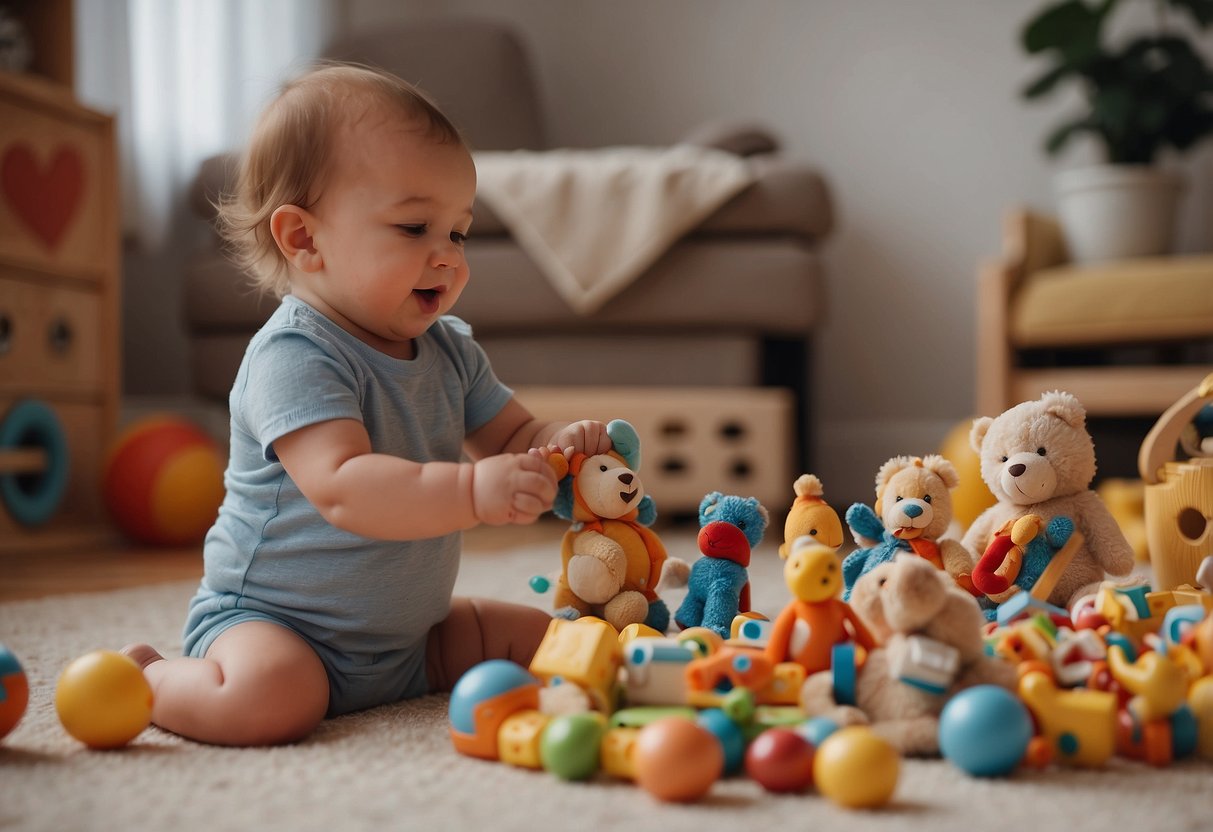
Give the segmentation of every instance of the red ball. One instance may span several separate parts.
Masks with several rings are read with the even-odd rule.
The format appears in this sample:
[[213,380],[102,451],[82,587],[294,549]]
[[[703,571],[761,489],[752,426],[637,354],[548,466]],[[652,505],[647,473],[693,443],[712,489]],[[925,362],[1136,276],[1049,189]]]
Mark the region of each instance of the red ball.
[[758,736],[748,747],[745,758],[745,768],[749,776],[771,792],[795,792],[811,787],[813,780],[814,747],[803,737],[794,731],[784,728],[770,728]]
[[178,417],[162,416],[141,420],[132,425],[111,444],[105,464],[102,485],[103,494],[109,512],[123,532],[137,541],[154,545],[181,545],[200,542],[216,517],[224,495],[223,475],[224,459],[215,441],[198,427]]

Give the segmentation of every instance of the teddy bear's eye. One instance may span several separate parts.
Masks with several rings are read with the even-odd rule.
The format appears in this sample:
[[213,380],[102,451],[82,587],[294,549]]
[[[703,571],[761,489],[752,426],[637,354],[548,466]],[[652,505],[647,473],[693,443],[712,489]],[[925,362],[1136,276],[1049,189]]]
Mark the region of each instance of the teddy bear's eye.
[[1005,463],[1006,462],[1008,461],[1008,457],[1005,455],[1004,454],[1001,458],[1001,461]]
[[745,521],[740,521],[737,525],[739,529],[744,530],[746,529],[746,525]]
[[923,499],[926,503],[930,504],[932,502],[932,498],[931,495],[925,495]]
[[900,502],[905,498],[902,496],[897,496],[895,500],[895,502]]
[[1043,447],[1039,447],[1036,451],[1038,455],[1045,456],[1046,454],[1046,449]]
[[600,471],[605,473],[608,469],[606,465],[600,465]]
[[808,532],[811,536],[815,536],[819,533],[817,529],[812,529]]

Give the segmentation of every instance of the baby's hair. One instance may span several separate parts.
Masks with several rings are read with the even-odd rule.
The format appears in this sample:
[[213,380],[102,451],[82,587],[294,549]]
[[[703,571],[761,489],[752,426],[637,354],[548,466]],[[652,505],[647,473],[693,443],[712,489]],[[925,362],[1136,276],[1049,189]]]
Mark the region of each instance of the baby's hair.
[[329,166],[336,128],[343,121],[360,117],[372,106],[395,107],[433,141],[467,146],[458,129],[424,93],[411,84],[381,69],[345,63],[325,62],[286,84],[261,114],[242,157],[234,193],[219,196],[217,227],[238,264],[249,273],[257,287],[280,298],[289,291],[288,267],[270,232],[270,218],[282,204],[310,209],[324,185],[323,177]]

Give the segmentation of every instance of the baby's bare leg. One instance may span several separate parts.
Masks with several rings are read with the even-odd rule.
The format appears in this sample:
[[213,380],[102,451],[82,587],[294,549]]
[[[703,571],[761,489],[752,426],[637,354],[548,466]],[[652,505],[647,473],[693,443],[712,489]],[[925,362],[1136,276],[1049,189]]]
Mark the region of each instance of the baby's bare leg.
[[550,615],[537,608],[485,599],[456,598],[452,599],[450,615],[429,631],[426,659],[427,678],[431,692],[448,691],[469,668],[485,660],[497,658],[512,660],[524,666],[529,664],[551,621]]
[[222,745],[272,745],[296,741],[308,735],[324,717],[328,705],[329,687],[326,670],[309,644],[289,629],[266,621],[246,621],[223,632],[210,647],[205,658],[164,659],[145,645],[132,645],[122,650],[141,664],[153,691],[153,722],[164,729],[198,741]]

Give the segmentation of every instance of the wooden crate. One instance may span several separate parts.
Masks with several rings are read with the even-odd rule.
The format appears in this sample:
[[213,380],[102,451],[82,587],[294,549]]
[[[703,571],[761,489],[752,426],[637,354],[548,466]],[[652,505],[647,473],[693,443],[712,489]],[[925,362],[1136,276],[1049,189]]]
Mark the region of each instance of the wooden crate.
[[119,320],[120,236],[113,123],[110,117],[80,106],[66,88],[37,77],[0,72],[0,421],[21,401],[33,399],[48,405],[56,415],[67,440],[70,474],[64,498],[52,518],[36,526],[22,525],[0,501],[0,547],[13,548],[72,542],[108,533],[99,488],[103,449],[114,431],[119,402]]
[[647,492],[654,498],[659,514],[695,512],[704,495],[712,491],[756,497],[773,513],[782,512],[791,504],[796,454],[793,429],[794,398],[792,392],[781,388],[733,387],[518,387],[517,399],[540,419],[566,420],[587,419],[625,419],[634,425],[641,439],[642,462],[640,472]]

